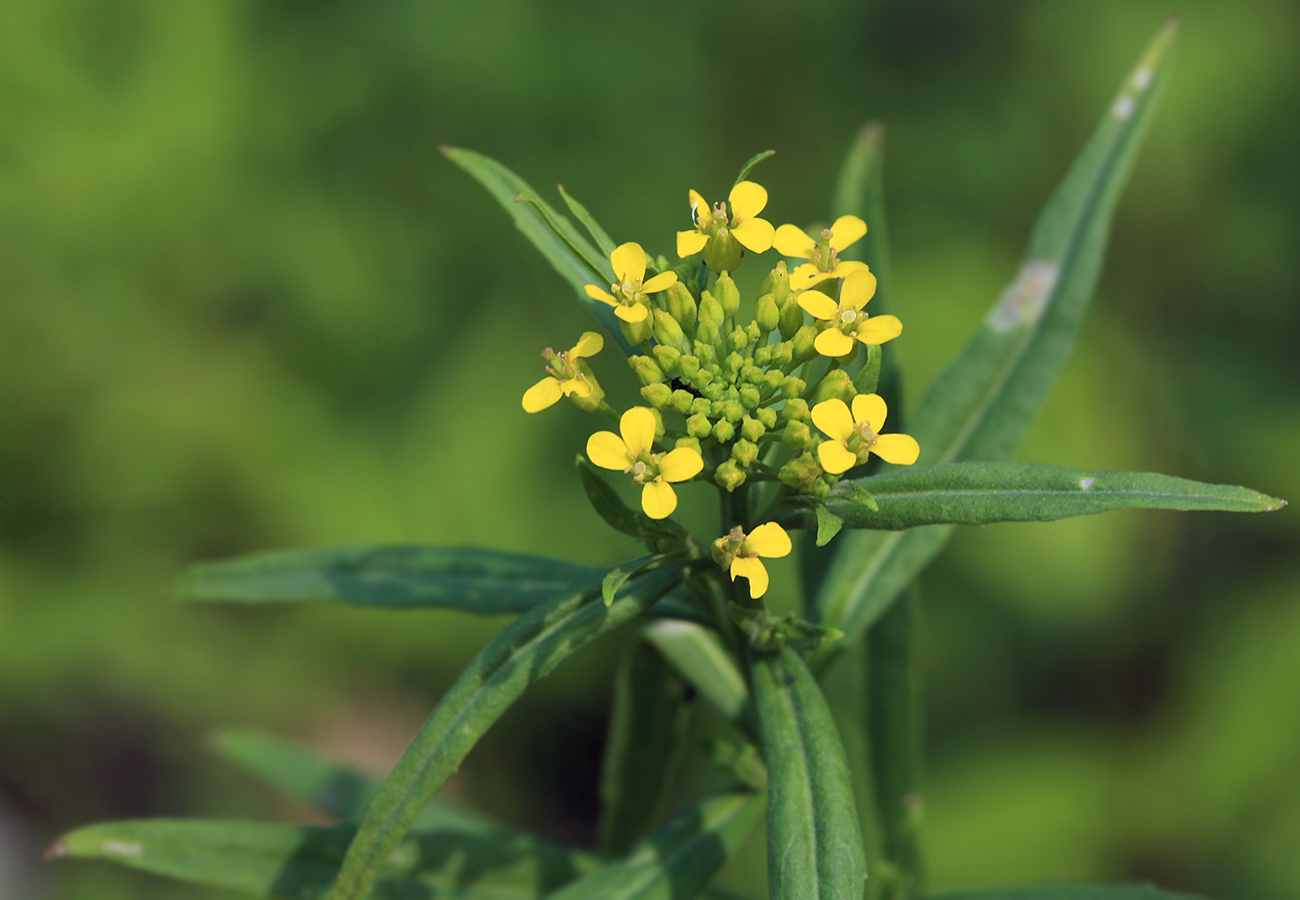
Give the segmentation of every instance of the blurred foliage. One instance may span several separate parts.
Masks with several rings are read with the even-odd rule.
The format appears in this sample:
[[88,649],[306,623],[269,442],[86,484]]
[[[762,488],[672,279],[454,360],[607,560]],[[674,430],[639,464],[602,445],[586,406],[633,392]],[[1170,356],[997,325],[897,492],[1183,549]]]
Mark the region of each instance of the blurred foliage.
[[[1107,102],[1116,79],[1168,11],[1185,19],[1173,81],[1120,210],[1095,316],[1020,458],[1097,469],[1147,469],[1300,497],[1297,297],[1300,233],[1298,6],[1186,0],[1175,11],[1128,3],[776,2],[347,3],[75,0],[0,5],[0,563],[0,895],[61,898],[217,897],[94,865],[39,867],[40,844],[87,820],[140,815],[296,815],[201,749],[215,726],[263,726],[379,769],[391,763],[454,675],[499,623],[431,613],[212,610],[170,604],[159,588],[187,563],[255,550],[362,541],[472,543],[602,565],[626,554],[586,505],[570,466],[590,423],[567,404],[530,418],[518,397],[539,375],[541,345],[567,346],[588,323],[566,288],[475,184],[436,152],[442,142],[490,152],[540,188],[560,181],[620,239],[670,253],[690,187],[721,196],[741,161],[770,146],[779,152],[760,169],[775,220],[800,223],[823,214],[841,152],[864,120],[884,120],[903,365],[914,402],[1014,273],[1028,224]],[[1300,724],[1300,527],[1291,511],[1267,518],[1137,513],[964,532],[923,582],[929,657],[932,882],[936,888],[1037,879],[1153,878],[1173,888],[1262,900],[1300,895]],[[590,843],[614,647],[589,651],[551,677],[472,754],[455,788],[473,804],[557,839]]]

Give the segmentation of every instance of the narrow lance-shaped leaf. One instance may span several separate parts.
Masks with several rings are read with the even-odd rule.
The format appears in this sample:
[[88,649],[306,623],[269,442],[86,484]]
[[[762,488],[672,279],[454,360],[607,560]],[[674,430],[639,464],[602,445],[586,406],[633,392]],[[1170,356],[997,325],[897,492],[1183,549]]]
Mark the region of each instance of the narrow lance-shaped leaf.
[[[275,824],[228,820],[178,820],[156,819],[115,822],[87,827],[64,836],[47,851],[47,857],[96,858],[181,881],[246,892],[255,896],[313,900],[326,897],[357,826],[351,824],[329,827]],[[526,900],[543,897],[592,869],[594,860],[576,855],[570,859],[550,853],[539,855],[532,840],[506,832],[500,837],[440,830],[409,834],[377,875],[376,894],[390,900],[423,900],[430,897],[454,896],[462,900]]]
[[451,775],[480,737],[531,684],[580,647],[641,613],[680,582],[681,571],[654,572],[624,590],[612,605],[605,607],[596,584],[559,597],[520,616],[486,646],[453,685],[402,756],[367,809],[357,835],[347,853],[331,900],[358,900],[366,895],[389,854],[395,849],[420,812]]
[[678,769],[688,745],[692,706],[687,702],[686,685],[653,645],[639,639],[621,658],[614,685],[614,699],[600,782],[601,801],[600,846],[608,855],[623,856],[664,817]]
[[743,675],[715,633],[695,623],[674,619],[663,619],[647,627],[644,635],[693,687],[744,733],[755,736],[756,731],[748,690]]
[[566,192],[563,186],[559,185],[557,189],[573,214],[585,227],[601,253],[608,257],[616,247],[615,242],[591,215],[586,207]]
[[470,547],[379,545],[338,547],[254,555],[226,561],[196,565],[174,580],[173,593],[181,599],[249,603],[279,603],[313,601],[334,601],[362,607],[417,608],[448,608],[480,614],[496,615],[523,612],[591,580],[600,570],[562,561]]
[[866,875],[864,853],[850,778],[842,746],[824,698],[801,656],[789,648],[773,653],[753,653],[751,674],[768,772],[768,853],[769,889],[772,900],[861,900]]
[[[873,497],[876,509],[847,500],[837,501],[837,488],[828,496],[827,505],[851,527],[898,530],[937,524],[985,525],[1000,522],[1048,521],[1127,508],[1245,512],[1275,511],[1287,503],[1244,487],[1208,484],[1154,473],[1090,472],[1061,466],[1004,462],[965,462],[910,469],[897,469],[858,481]],[[790,523],[812,525],[816,520],[813,512],[805,509]]]
[[1150,885],[1139,884],[1099,885],[1048,885],[979,889],[934,895],[933,900],[1197,900],[1190,895],[1164,891]]
[[[1172,24],[1161,31],[1143,55],[1036,224],[1019,276],[991,311],[960,357],[940,376],[908,429],[920,442],[923,463],[1008,457],[1029,425],[1070,354],[1097,281],[1114,206],[1150,120],[1169,65],[1169,52],[1176,29]],[[846,534],[816,598],[812,614],[856,640],[945,543],[950,531],[938,527],[891,535],[871,533]]]

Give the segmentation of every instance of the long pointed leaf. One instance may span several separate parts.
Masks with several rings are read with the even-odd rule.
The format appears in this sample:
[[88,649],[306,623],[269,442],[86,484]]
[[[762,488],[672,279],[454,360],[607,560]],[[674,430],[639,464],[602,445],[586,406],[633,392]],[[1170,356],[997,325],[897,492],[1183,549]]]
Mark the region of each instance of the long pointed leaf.
[[663,619],[646,628],[645,635],[687,681],[744,733],[754,736],[756,732],[748,690],[744,677],[715,633],[696,623],[673,619]]
[[368,808],[357,835],[348,852],[331,900],[357,900],[365,896],[389,854],[397,847],[419,813],[453,773],[479,738],[532,683],[538,680],[579,647],[640,614],[681,581],[680,570],[652,573],[621,592],[620,598],[606,608],[595,585],[561,596],[520,616],[488,644],[453,685],[402,756]]
[[825,700],[802,658],[788,647],[777,653],[752,655],[751,672],[769,776],[768,839],[769,890],[772,900],[861,900],[866,875],[864,853],[844,751]]
[[935,895],[932,900],[1197,900],[1190,895],[1167,892],[1148,885],[1052,885],[980,889]]
[[[1008,457],[1029,425],[1070,354],[1097,281],[1114,207],[1150,121],[1167,71],[1176,27],[1167,25],[1150,44],[1037,222],[1019,276],[991,311],[959,359],[942,374],[923,403],[909,429],[921,444],[923,463]],[[920,529],[901,535],[847,534],[815,601],[813,614],[822,622],[845,631],[848,640],[858,640],[870,624],[940,549],[950,533],[947,529]]]
[[593,579],[600,573],[597,569],[567,562],[479,548],[392,545],[338,547],[254,555],[233,560],[195,565],[172,582],[173,595],[185,600],[260,603],[331,601],[362,607],[415,608],[447,608],[487,615],[521,613]]

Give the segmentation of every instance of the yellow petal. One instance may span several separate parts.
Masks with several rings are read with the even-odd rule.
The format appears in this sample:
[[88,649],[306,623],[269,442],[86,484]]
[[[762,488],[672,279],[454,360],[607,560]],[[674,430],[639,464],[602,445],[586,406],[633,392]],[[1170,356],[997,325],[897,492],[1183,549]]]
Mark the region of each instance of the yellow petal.
[[634,242],[629,242],[616,247],[610,254],[611,264],[619,281],[624,282],[638,281],[644,277],[646,266],[646,259],[644,251],[640,245]]
[[920,451],[918,442],[909,435],[901,434],[880,435],[877,442],[869,448],[887,462],[900,465],[910,465],[916,462]]
[[742,547],[748,554],[770,558],[784,557],[792,551],[792,543],[786,531],[777,522],[769,522],[755,528],[744,540]]
[[867,264],[859,261],[838,261],[830,273],[831,277],[844,278],[856,271],[869,271]]
[[712,223],[713,217],[710,206],[699,193],[692,189],[687,193],[691,210],[692,220],[697,226],[706,227]]
[[766,592],[769,582],[768,574],[761,560],[755,557],[748,558],[738,557],[731,563],[730,572],[733,582],[738,576],[747,578],[751,598],[758,599]]
[[841,474],[857,464],[857,457],[841,443],[836,441],[827,441],[818,445],[818,458],[823,468],[830,474]]
[[838,312],[838,306],[835,301],[825,294],[814,290],[806,290],[798,296],[797,302],[803,309],[818,319],[825,320],[833,320]]
[[523,408],[526,412],[533,413],[546,409],[555,403],[561,395],[561,387],[558,379],[548,376],[529,388],[523,396],[522,401]]
[[867,231],[867,226],[863,220],[855,216],[849,215],[838,218],[831,227],[832,236],[830,242],[831,250],[841,251],[855,242],[865,235]]
[[809,258],[815,249],[817,242],[800,229],[792,224],[785,224],[776,229],[773,244],[781,254],[788,257]]
[[818,403],[814,406],[811,413],[814,424],[829,437],[837,441],[845,440],[853,433],[856,423],[851,414],[848,405],[841,399],[835,398]]
[[819,354],[830,357],[842,357],[854,349],[853,339],[845,335],[836,328],[828,328],[817,335],[813,345]]
[[841,287],[840,304],[844,309],[861,310],[874,295],[877,287],[877,278],[869,271],[864,269],[853,272],[846,277]]
[[646,515],[653,519],[662,519],[670,516],[677,506],[677,499],[674,489],[666,482],[651,482],[644,485],[642,493],[642,506]]
[[748,218],[730,229],[732,236],[744,247],[754,253],[764,253],[771,248],[774,235],[774,229],[770,222],[761,218]]
[[628,448],[622,438],[612,432],[602,431],[591,435],[587,443],[586,449],[587,455],[593,464],[606,469],[622,471],[629,468],[632,461],[629,457]]
[[623,321],[633,324],[644,321],[648,315],[648,308],[638,303],[630,306],[615,305],[615,313],[617,317]]
[[689,480],[703,470],[703,461],[701,455],[694,449],[687,447],[682,447],[673,450],[664,456],[659,462],[660,472],[664,480],[668,482],[680,482]]
[[872,430],[878,434],[882,429],[887,417],[887,405],[881,396],[876,394],[854,396],[852,406],[852,416],[856,423],[867,422]]
[[603,349],[603,337],[597,332],[584,332],[577,343],[568,354],[570,359],[584,358],[596,355]]
[[651,448],[655,437],[657,424],[652,410],[645,407],[633,407],[623,414],[620,420],[620,431],[628,452],[635,456]]
[[733,215],[731,221],[742,221],[758,215],[768,203],[768,194],[766,190],[756,183],[749,181],[744,181],[736,184],[732,189],[729,195],[729,201]]
[[822,272],[809,262],[795,268],[790,275],[790,285],[792,289],[798,290],[807,289],[829,277],[826,273]]
[[680,258],[684,258],[700,252],[708,242],[709,236],[699,231],[677,231],[677,252]]
[[875,345],[882,344],[899,336],[902,330],[902,323],[897,317],[890,315],[872,316],[859,324],[855,332],[855,337],[864,344]]
[[592,392],[592,384],[582,377],[578,377],[560,382],[560,387],[565,395],[576,394],[581,398],[586,398],[591,396]]
[[618,306],[618,303],[613,296],[595,285],[586,285],[584,289],[588,296],[611,306]]
[[676,273],[670,271],[658,274],[647,281],[643,284],[643,291],[646,293],[653,293],[665,290],[670,287],[677,281],[677,277]]

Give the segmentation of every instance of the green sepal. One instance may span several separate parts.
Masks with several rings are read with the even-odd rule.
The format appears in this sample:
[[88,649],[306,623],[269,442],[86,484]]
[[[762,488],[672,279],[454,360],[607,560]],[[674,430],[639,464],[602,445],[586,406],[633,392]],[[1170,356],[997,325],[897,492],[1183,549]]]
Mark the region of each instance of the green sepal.
[[853,382],[855,388],[859,394],[872,394],[877,392],[880,380],[883,355],[881,345],[867,345],[864,361],[862,367],[854,377]]
[[777,618],[764,608],[754,608],[732,603],[728,606],[732,620],[747,638],[751,647],[761,652],[775,652],[787,647],[797,650],[805,654],[815,653],[844,637],[841,631],[806,621],[791,613]]
[[830,511],[828,507],[822,502],[817,502],[815,506],[816,520],[816,546],[821,547],[827,545],[842,529],[844,522],[843,518]]
[[759,153],[750,158],[741,168],[733,184],[738,184],[746,180],[754,168],[761,162],[776,154],[776,150],[767,150]]

